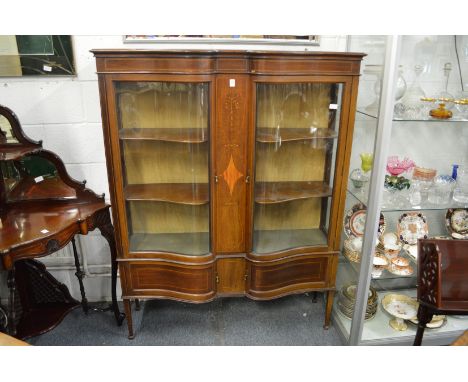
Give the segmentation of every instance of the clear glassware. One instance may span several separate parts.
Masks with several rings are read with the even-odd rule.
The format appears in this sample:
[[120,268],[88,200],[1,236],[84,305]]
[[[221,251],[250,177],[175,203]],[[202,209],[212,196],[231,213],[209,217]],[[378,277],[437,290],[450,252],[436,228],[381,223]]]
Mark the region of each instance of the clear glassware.
[[447,175],[439,175],[434,178],[431,188],[429,189],[428,200],[431,203],[437,205],[445,205],[449,203],[452,198],[452,192],[454,188],[455,184],[455,180],[451,176]]
[[439,92],[436,98],[437,98],[439,102],[444,103],[447,110],[451,110],[454,106],[454,96],[450,93],[448,91],[448,85],[451,69],[452,71],[452,64],[449,62],[444,64],[444,68],[445,86],[443,91]]
[[413,180],[410,187],[409,194],[409,201],[412,206],[418,206],[421,204],[422,200],[421,186],[419,181],[417,180]]
[[407,89],[407,85],[406,81],[403,76],[403,67],[400,65],[399,67],[395,93],[395,101],[399,101],[404,95]]
[[[412,184],[414,187],[413,192],[410,188],[410,201],[411,205],[417,205],[427,200],[429,190],[432,185],[433,180],[437,173],[435,169],[431,169],[419,167],[415,167],[413,171],[412,180]],[[413,197],[415,204],[411,203],[411,197]],[[416,202],[420,197],[420,202],[416,204]],[[415,195],[412,194],[415,193]]]
[[405,94],[401,100],[401,102],[404,106],[404,110],[403,117],[409,119],[418,119],[422,117],[421,111],[423,107],[421,100],[421,98],[427,97],[424,91],[420,85],[420,76],[423,71],[423,67],[420,65],[415,65],[414,69],[415,77],[412,83],[408,88]]
[[455,106],[457,113],[456,117],[464,119],[468,119],[468,98],[462,98],[454,101]]
[[460,203],[464,203],[464,204],[468,203],[468,165],[460,165],[457,171],[457,175],[456,184],[453,193],[453,200]]
[[380,100],[380,94],[382,82],[383,66],[381,65],[375,65],[369,64],[364,67],[363,73],[369,75],[373,75],[377,77],[374,84],[374,99],[372,103],[365,107],[366,111],[372,114],[376,113],[378,109]]

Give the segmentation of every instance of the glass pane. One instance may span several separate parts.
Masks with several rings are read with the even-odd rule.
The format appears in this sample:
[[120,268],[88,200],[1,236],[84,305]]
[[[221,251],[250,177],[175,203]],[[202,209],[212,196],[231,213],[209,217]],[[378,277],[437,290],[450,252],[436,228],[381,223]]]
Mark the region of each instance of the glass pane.
[[47,159],[36,155],[25,156],[20,161],[10,161],[1,163],[5,177],[5,182],[7,190],[7,197],[9,201],[58,198],[63,199],[72,199],[76,198],[76,191],[61,180],[54,164]]
[[339,117],[342,85],[329,83],[299,83],[273,84],[259,83],[257,89],[255,194],[253,251],[257,253],[268,253],[303,246],[328,246],[328,220],[330,211],[336,149],[339,125]]
[[[336,295],[333,312],[334,317],[343,338],[349,339],[354,308],[356,301],[356,293],[359,276],[362,254],[363,232],[366,222],[367,201],[369,192],[369,184],[373,162],[373,156],[378,120],[378,107],[381,96],[381,83],[384,66],[386,40],[384,36],[351,36],[350,41],[350,51],[367,53],[362,62],[357,104],[358,111],[356,115],[353,137],[348,178],[348,189],[345,206],[341,248],[342,250],[339,259],[336,284]],[[374,317],[380,313],[379,304],[380,293],[376,290],[376,285],[372,284],[368,294],[365,316],[366,323],[374,321]],[[377,259],[376,273],[384,270],[379,261],[387,263],[385,259]],[[385,230],[383,225],[380,230]]]
[[190,255],[201,255],[209,252],[209,168],[208,164],[209,144],[208,83],[142,82],[116,83],[120,139],[122,158],[130,251],[158,251],[178,253]]

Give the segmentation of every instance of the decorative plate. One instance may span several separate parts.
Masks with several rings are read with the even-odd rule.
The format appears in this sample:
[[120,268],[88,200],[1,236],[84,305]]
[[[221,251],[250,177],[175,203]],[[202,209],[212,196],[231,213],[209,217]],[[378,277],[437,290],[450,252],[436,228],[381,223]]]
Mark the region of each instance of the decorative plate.
[[400,239],[406,244],[412,245],[417,244],[417,240],[421,238],[427,239],[428,235],[428,226],[426,217],[422,213],[416,212],[408,212],[401,215],[398,221],[397,231]]
[[398,331],[403,331],[407,329],[407,324],[403,321],[416,318],[418,309],[418,302],[414,299],[408,296],[399,294],[388,294],[383,297],[381,302],[383,309],[391,316],[396,317],[389,321],[389,325],[394,329]]
[[409,266],[409,260],[403,257],[400,257],[400,256],[393,259],[392,259],[391,263],[396,266],[399,267],[405,267]]
[[413,274],[414,272],[413,268],[409,265],[404,267],[397,266],[394,264],[390,264],[387,269],[390,273],[400,276],[409,276]]
[[453,238],[458,239],[468,239],[468,208],[459,208],[457,209],[448,209],[446,213],[446,226],[448,231]]
[[416,300],[409,297],[405,295],[397,294],[386,294],[382,300],[382,305],[385,310],[392,316],[404,319],[412,319],[416,318],[418,309],[418,304]]
[[412,259],[416,261],[417,260],[417,256],[418,250],[417,245],[411,245],[405,244],[403,247],[403,248],[408,256],[412,258]]
[[[347,236],[361,237],[364,235],[364,231],[366,219],[366,206],[361,203],[356,203],[351,209],[347,211],[344,220],[344,229]],[[380,217],[378,233],[379,236],[383,234],[385,230],[385,220],[384,215],[380,212]]]
[[[426,328],[433,329],[439,328],[443,326],[446,322],[446,316],[444,315],[434,315],[432,320],[428,323],[426,324]],[[416,325],[418,325],[419,322],[417,318],[416,318],[408,320],[412,323]]]

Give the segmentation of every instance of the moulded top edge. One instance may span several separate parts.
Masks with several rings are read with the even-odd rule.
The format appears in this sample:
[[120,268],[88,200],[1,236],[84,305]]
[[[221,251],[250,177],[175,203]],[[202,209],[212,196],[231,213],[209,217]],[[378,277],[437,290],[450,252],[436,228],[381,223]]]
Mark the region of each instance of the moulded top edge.
[[96,57],[138,55],[156,55],[175,56],[179,55],[196,56],[253,56],[280,56],[303,57],[330,58],[336,57],[360,60],[366,55],[365,53],[351,52],[339,52],[317,51],[273,51],[251,50],[166,50],[144,49],[92,49],[91,51]]

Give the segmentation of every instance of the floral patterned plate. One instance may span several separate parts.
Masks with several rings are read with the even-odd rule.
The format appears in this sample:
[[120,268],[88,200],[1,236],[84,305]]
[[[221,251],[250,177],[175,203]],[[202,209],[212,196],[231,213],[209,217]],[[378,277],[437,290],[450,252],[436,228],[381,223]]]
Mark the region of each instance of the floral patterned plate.
[[[344,228],[345,232],[348,237],[361,237],[364,235],[364,231],[366,219],[366,206],[361,203],[356,203],[351,209],[346,212],[344,219]],[[384,215],[380,212],[380,217],[378,233],[379,236],[383,234],[385,230],[386,225]]]
[[397,232],[400,239],[406,244],[412,245],[417,244],[418,239],[422,238],[426,239],[428,236],[428,226],[426,217],[422,213],[416,212],[408,212],[401,215],[398,221]]
[[453,238],[458,239],[468,239],[468,208],[459,208],[457,209],[448,209],[446,213],[446,226],[448,231]]

